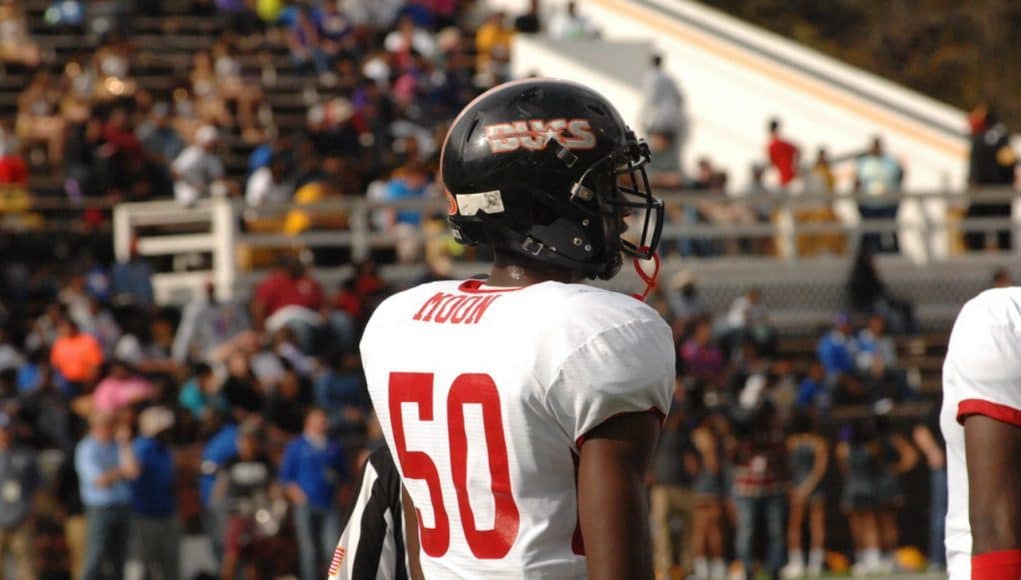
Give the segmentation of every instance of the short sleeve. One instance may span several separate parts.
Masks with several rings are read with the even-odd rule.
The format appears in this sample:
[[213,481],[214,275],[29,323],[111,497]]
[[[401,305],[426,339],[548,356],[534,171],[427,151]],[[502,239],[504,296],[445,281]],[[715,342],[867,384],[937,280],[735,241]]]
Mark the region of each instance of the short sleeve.
[[567,356],[546,393],[546,402],[549,412],[576,445],[591,430],[615,415],[651,411],[666,416],[672,399],[675,369],[675,357],[670,329],[661,319],[640,319],[612,327],[596,334]]
[[962,310],[952,332],[943,373],[945,396],[948,400],[957,401],[956,419],[960,422],[970,415],[983,415],[1021,427],[1021,326],[1014,318],[1019,316],[1017,305],[1008,294],[987,292],[968,303]]

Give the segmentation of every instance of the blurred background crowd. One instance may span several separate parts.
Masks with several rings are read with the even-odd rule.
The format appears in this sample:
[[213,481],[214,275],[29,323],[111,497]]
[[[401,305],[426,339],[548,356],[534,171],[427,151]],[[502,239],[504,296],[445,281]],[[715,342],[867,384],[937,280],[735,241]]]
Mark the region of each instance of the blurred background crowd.
[[[326,286],[309,269],[352,262],[344,249],[291,252],[250,251],[239,257],[242,268],[273,267],[244,299],[220,300],[211,283],[183,307],[157,303],[153,283],[156,265],[133,245],[120,261],[112,257],[110,203],[166,198],[189,208],[210,197],[237,197],[250,209],[240,227],[253,232],[338,231],[350,227],[346,211],[303,211],[300,205],[355,198],[394,201],[435,198],[439,146],[452,115],[482,91],[509,78],[510,43],[515,33],[591,39],[600,35],[579,5],[507,15],[464,0],[359,0],[291,2],[283,0],[0,0],[0,427],[0,557],[9,555],[16,578],[120,578],[125,568],[146,578],[323,576],[365,456],[381,440],[365,390],[357,348],[359,334],[375,305],[398,288],[381,276],[377,263],[423,264],[416,282],[442,278],[464,251],[445,236],[442,217],[420,209],[377,209],[370,227],[393,234],[395,244],[353,264],[353,275]],[[941,566],[946,478],[931,379],[938,376],[941,342],[921,332],[910,301],[888,290],[874,264],[874,254],[898,252],[896,234],[867,233],[853,249],[842,235],[806,232],[796,238],[800,256],[856,253],[844,306],[814,335],[787,336],[774,325],[762,291],[750,287],[726,308],[709,308],[687,269],[663,283],[650,300],[674,328],[678,355],[677,393],[649,483],[658,574],[663,577],[723,578],[736,562],[793,577],[829,570],[866,574]],[[890,218],[898,210],[885,196],[899,191],[905,168],[877,136],[854,155],[832,160],[825,148],[803,153],[777,117],[766,122],[762,163],[753,166],[747,191],[735,191],[710,158],[698,157],[690,171],[683,163],[688,127],[681,89],[656,57],[648,65],[641,125],[654,153],[650,174],[654,187],[702,192],[700,200],[670,206],[673,223],[721,225],[767,223],[776,216],[734,199],[738,194],[833,193],[839,183],[878,200],[857,202],[861,218]],[[973,112],[972,183],[1013,184],[1015,160],[996,112],[984,105]],[[777,252],[772,238],[728,240],[689,238],[663,249],[684,257]],[[832,201],[799,208],[801,223],[838,223]],[[960,239],[970,249],[1006,248],[1005,232]],[[1009,215],[1009,203],[970,208],[974,215]],[[989,285],[1011,285],[1009,272],[1000,271]],[[439,233],[423,248],[420,231]]]

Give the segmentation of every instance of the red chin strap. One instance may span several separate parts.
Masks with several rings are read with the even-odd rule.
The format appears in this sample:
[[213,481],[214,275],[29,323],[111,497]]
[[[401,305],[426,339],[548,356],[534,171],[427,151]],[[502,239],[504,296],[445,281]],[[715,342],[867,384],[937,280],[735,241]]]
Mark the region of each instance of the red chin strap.
[[[639,277],[645,284],[645,289],[640,293],[631,294],[633,297],[644,302],[653,289],[656,287],[658,277],[660,270],[660,258],[658,253],[653,253],[651,257],[653,264],[653,270],[650,276],[641,265],[641,261],[637,256],[633,258],[634,269]],[[648,247],[643,247],[640,251],[646,251]]]

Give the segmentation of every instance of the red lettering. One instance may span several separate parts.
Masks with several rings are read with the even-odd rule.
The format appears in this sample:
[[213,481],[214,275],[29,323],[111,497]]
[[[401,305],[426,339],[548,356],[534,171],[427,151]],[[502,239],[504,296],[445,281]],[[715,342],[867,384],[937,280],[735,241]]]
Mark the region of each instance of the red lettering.
[[481,299],[479,303],[475,305],[474,309],[468,314],[463,324],[477,324],[488,308],[501,295],[494,295],[492,296],[486,296]]
[[413,317],[413,320],[421,320],[427,322],[431,321],[433,316],[437,309],[441,305],[445,298],[452,296],[441,292],[434,295],[427,301]]
[[470,311],[482,298],[478,296],[470,296],[453,311],[450,317],[450,323],[459,324],[463,322]]
[[462,295],[451,295],[445,302],[443,306],[439,308],[435,316],[434,321],[437,323],[445,323],[457,307],[461,305],[465,301],[467,297]]

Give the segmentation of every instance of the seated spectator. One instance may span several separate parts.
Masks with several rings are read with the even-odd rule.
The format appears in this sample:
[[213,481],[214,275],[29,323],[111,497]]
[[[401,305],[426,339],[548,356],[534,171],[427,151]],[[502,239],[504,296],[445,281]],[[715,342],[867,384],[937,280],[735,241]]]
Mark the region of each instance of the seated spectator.
[[691,327],[697,320],[710,316],[709,307],[699,298],[695,276],[691,270],[686,269],[678,272],[670,281],[670,290],[667,295],[670,313],[673,324],[675,338],[681,338],[686,339],[690,333]]
[[242,75],[242,66],[235,53],[234,45],[227,38],[219,38],[212,48],[213,68],[216,75],[216,92],[228,107],[236,109],[236,119],[243,138],[248,142],[255,142],[263,137],[258,121],[258,111],[264,95],[261,86],[256,83],[246,83]]
[[96,82],[94,86],[95,98],[102,102],[110,102],[128,96],[134,95],[137,89],[137,83],[130,78],[130,69],[136,49],[127,38],[111,33],[106,38],[94,54],[92,58],[92,67],[96,75]]
[[368,395],[361,369],[359,356],[354,352],[334,353],[321,359],[322,371],[315,380],[314,387],[317,406],[323,409],[327,414],[331,427],[345,427],[354,422],[361,422],[369,408]]
[[896,368],[898,364],[896,345],[891,337],[886,334],[886,321],[881,315],[873,315],[869,320],[866,328],[859,332],[857,338],[858,350],[856,359],[859,369],[863,371],[870,369],[877,358],[888,368]]
[[102,130],[103,145],[99,148],[99,155],[112,167],[117,169],[111,172],[113,186],[130,198],[143,199],[148,196],[150,190],[145,179],[146,161],[142,145],[137,136],[128,113],[123,107],[117,107],[112,110]]
[[905,378],[905,374],[898,369],[887,366],[883,358],[874,358],[869,367],[861,373],[862,377],[863,387],[869,398],[871,403],[878,403],[884,401],[890,403],[901,402],[910,399],[912,394]]
[[312,398],[308,384],[295,370],[285,363],[285,369],[281,381],[265,400],[264,413],[272,436],[276,439],[285,440],[301,432],[306,410],[312,406]]
[[416,26],[414,20],[409,16],[402,16],[398,22],[396,28],[387,34],[384,41],[384,48],[397,57],[397,66],[402,69],[410,63],[412,54],[417,54],[429,59],[435,58],[437,51],[435,40],[429,32]]
[[222,394],[222,383],[208,364],[199,363],[195,368],[191,378],[183,385],[178,397],[178,403],[184,408],[189,411],[196,420],[202,420],[217,412],[227,411],[226,402]]
[[8,331],[5,327],[0,326],[0,372],[11,370],[17,370],[26,364],[26,360],[24,356],[13,342]]
[[838,375],[853,373],[857,370],[857,364],[856,357],[859,349],[849,317],[845,314],[840,314],[835,317],[833,329],[820,339],[817,346],[817,354],[819,359],[826,371],[828,377],[832,378]]
[[279,153],[271,158],[269,165],[258,169],[249,177],[245,191],[245,200],[248,205],[254,207],[265,206],[284,205],[290,202],[295,190],[290,163],[286,155]]
[[70,449],[74,443],[72,435],[72,419],[67,397],[60,391],[54,380],[53,373],[49,366],[39,365],[33,383],[22,392],[22,401],[21,416],[33,429],[33,443],[38,448]]
[[215,127],[206,125],[199,128],[196,133],[195,144],[187,147],[174,161],[171,168],[175,181],[174,185],[175,199],[183,205],[193,205],[201,198],[213,195],[225,174],[224,166],[218,156],[214,153],[219,141],[219,133]]
[[0,3],[0,63],[7,64],[16,64],[31,68],[37,67],[41,61],[41,53],[37,44],[32,41],[26,16],[24,10],[17,1],[5,0]]
[[15,185],[26,186],[28,182],[28,170],[26,162],[20,152],[20,141],[6,120],[0,120],[0,186]]
[[339,3],[333,2],[324,2],[314,11],[313,16],[320,42],[320,48],[331,62],[356,49],[356,36],[353,24],[349,18],[339,10]]
[[704,383],[706,388],[721,388],[724,374],[726,369],[725,359],[722,351],[713,339],[712,327],[708,320],[703,319],[696,322],[694,329],[690,338],[681,345],[679,359],[682,364],[684,373],[697,381]]
[[249,317],[245,307],[233,300],[222,301],[216,297],[215,286],[211,281],[207,281],[203,292],[199,293],[184,307],[172,347],[172,357],[182,363],[190,360],[203,361],[212,361],[212,353],[215,348],[229,341],[250,327]]
[[731,350],[749,339],[764,356],[772,356],[776,351],[777,332],[770,321],[766,307],[762,303],[761,290],[757,288],[751,288],[744,295],[737,298],[733,301],[725,318],[726,330],[729,345]]
[[234,119],[226,103],[219,90],[221,79],[219,73],[215,70],[212,58],[209,52],[204,50],[199,50],[194,54],[192,69],[189,76],[191,91],[194,98],[195,112],[199,119],[209,124],[227,127],[234,126]]
[[[393,234],[396,239],[395,246],[398,259],[401,263],[410,263],[415,261],[420,254],[421,244],[420,228],[422,223],[422,212],[418,208],[380,209],[374,216],[375,224],[380,230]],[[435,189],[430,181],[428,172],[422,164],[413,162],[393,172],[390,180],[380,187],[370,188],[369,198],[382,201],[397,202],[408,200],[420,200],[435,196]]]
[[52,166],[59,166],[62,160],[64,134],[66,127],[66,121],[60,110],[60,103],[63,92],[56,78],[49,71],[41,70],[34,75],[28,86],[18,95],[18,112],[16,120],[16,134],[23,146],[38,143],[44,144],[48,163]]
[[802,381],[799,386],[796,402],[797,407],[802,408],[817,408],[823,410],[829,409],[830,403],[830,391],[829,386],[826,380],[826,371],[824,366],[819,361],[814,361],[809,368],[808,372]]
[[587,17],[578,13],[577,1],[569,1],[566,6],[566,10],[557,12],[550,20],[548,31],[551,37],[559,39],[591,39],[599,37],[599,31]]
[[322,287],[308,272],[304,264],[296,257],[283,257],[279,267],[254,288],[251,307],[253,318],[257,328],[264,328],[269,332],[273,332],[285,326],[291,327],[296,333],[303,348],[311,346],[315,329],[324,322],[318,310],[324,305],[324,295]]
[[151,308],[155,300],[152,282],[152,268],[139,252],[137,238],[133,238],[129,244],[129,252],[126,260],[117,262],[112,268],[110,276],[112,300],[115,304],[126,306],[133,306],[143,310]]
[[80,332],[78,324],[69,319],[63,319],[59,324],[58,338],[53,344],[50,356],[50,361],[53,367],[67,384],[71,393],[81,393],[84,388],[98,377],[104,357],[101,347],[94,337]]
[[295,11],[295,18],[287,31],[287,42],[292,61],[301,72],[314,73],[322,75],[329,71],[329,64],[327,56],[320,47],[319,33],[315,23],[312,18],[312,8],[300,4]]
[[138,128],[137,135],[151,164],[150,170],[154,173],[153,184],[153,195],[159,197],[172,196],[172,181],[169,170],[170,165],[184,149],[186,143],[171,123],[171,113],[169,103],[159,102],[153,106],[149,119]]
[[172,579],[179,577],[180,547],[180,532],[177,516],[174,458],[169,443],[170,431],[175,422],[174,413],[165,407],[149,407],[139,414],[139,436],[135,438],[132,444],[137,473],[131,482],[132,510],[131,530],[133,559],[139,562],[143,569],[144,577]]
[[112,415],[123,409],[144,401],[150,400],[156,397],[158,393],[154,385],[140,375],[126,362],[116,359],[111,362],[109,371],[106,377],[99,382],[92,396],[92,405],[94,409],[107,414]]

